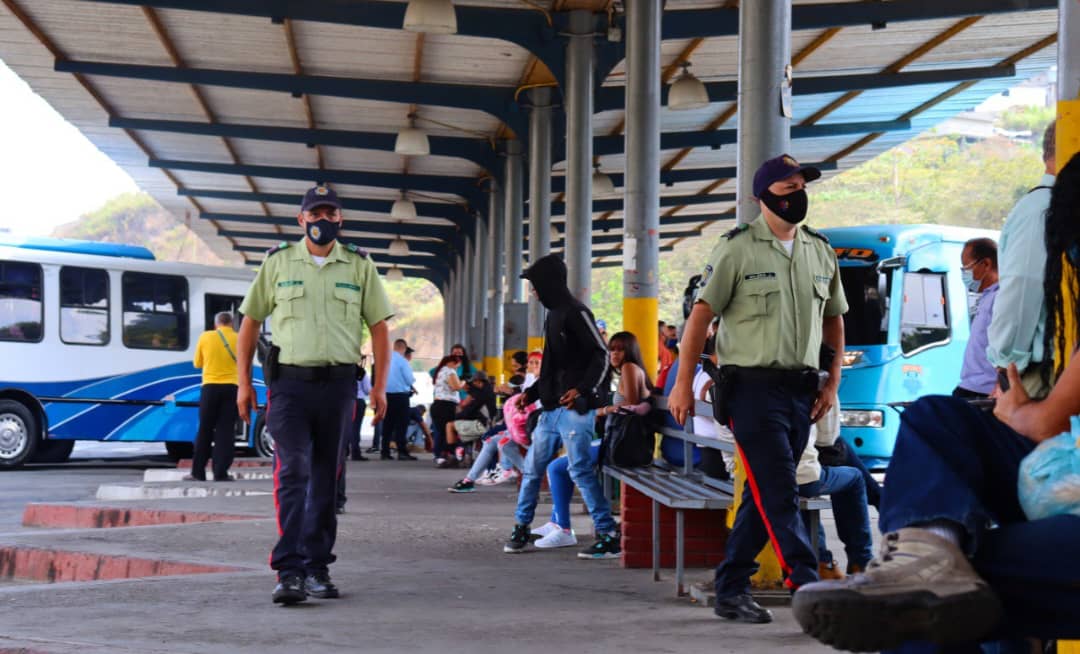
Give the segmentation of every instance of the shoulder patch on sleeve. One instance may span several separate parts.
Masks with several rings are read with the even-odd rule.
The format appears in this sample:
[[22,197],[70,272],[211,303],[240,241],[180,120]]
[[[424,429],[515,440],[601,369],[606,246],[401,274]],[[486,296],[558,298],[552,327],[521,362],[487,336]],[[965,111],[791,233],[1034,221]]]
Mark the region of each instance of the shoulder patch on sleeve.
[[266,253],[266,258],[276,253],[286,249],[290,247],[290,243],[283,241],[276,246],[270,249]]
[[347,243],[349,244],[345,244],[345,248],[351,252],[363,258],[367,258],[369,254],[366,250],[352,243]]
[[723,238],[730,240],[736,237],[740,234],[746,232],[749,228],[749,224],[741,224],[723,234]]
[[808,226],[804,225],[803,224],[802,228],[806,233],[819,239],[827,244],[831,243],[825,235],[818,231]]

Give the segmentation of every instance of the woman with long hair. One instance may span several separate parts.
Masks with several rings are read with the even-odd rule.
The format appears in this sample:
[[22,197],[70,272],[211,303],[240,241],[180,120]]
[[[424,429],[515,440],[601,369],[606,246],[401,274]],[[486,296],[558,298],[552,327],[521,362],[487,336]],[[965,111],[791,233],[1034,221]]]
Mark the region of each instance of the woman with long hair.
[[460,364],[460,357],[452,353],[442,358],[432,373],[434,380],[434,398],[431,407],[431,418],[433,429],[433,455],[437,464],[444,459],[444,453],[447,445],[446,436],[446,425],[453,420],[460,400],[459,391],[466,387],[466,383],[459,378],[457,368]]
[[1080,264],[1080,155],[1076,155],[1060,170],[1051,193],[1051,200],[1046,215],[1046,246],[1047,256],[1044,279],[1044,293],[1047,316],[1044,338],[1044,358],[1041,368],[1044,384],[1048,386],[1060,375],[1080,340],[1080,322],[1076,316],[1080,303],[1080,286],[1076,272]]
[[[619,382],[611,404],[597,409],[597,416],[610,416],[620,410],[628,410],[643,415],[651,409],[650,396],[655,390],[646,373],[638,341],[633,334],[625,331],[614,334],[609,341],[609,362]],[[552,496],[553,508],[551,521],[532,532],[542,537],[534,543],[538,549],[576,546],[577,540],[571,527],[570,514],[570,503],[573,490],[573,482],[570,477],[567,456],[554,459],[547,469],[548,481]],[[596,465],[599,455],[600,441],[595,439],[590,449],[591,462]],[[581,558],[598,558],[582,553]]]

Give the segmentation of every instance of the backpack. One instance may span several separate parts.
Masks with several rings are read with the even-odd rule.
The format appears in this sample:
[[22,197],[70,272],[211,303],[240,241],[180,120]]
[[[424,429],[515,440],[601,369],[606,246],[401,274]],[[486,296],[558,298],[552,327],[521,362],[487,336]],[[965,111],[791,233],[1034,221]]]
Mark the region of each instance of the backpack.
[[647,424],[645,418],[634,413],[619,411],[609,417],[601,444],[598,460],[603,465],[627,468],[648,466],[652,463],[655,446],[655,435],[651,426]]

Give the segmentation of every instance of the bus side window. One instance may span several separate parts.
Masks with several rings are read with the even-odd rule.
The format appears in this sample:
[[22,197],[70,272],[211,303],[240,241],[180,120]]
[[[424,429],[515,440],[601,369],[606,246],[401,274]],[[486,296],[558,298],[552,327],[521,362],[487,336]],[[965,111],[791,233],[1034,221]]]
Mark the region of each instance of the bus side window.
[[60,340],[66,344],[89,345],[107,345],[110,340],[109,307],[109,277],[105,270],[64,266],[60,272]]
[[125,272],[122,277],[123,341],[127,347],[137,349],[185,350],[188,346],[189,334],[188,285],[185,278],[177,276],[130,272]]
[[945,285],[945,275],[941,273],[918,272],[904,274],[903,301],[901,316],[901,347],[904,354],[911,354],[919,350],[948,342],[951,334]]
[[43,337],[43,273],[40,265],[30,263],[7,261],[0,261],[0,340],[22,342],[40,342]]
[[233,318],[233,326],[238,332],[243,316],[239,313],[239,309],[244,297],[213,294],[207,293],[204,299],[205,330],[209,331],[215,328],[215,319],[217,314],[223,312],[228,312],[232,314]]

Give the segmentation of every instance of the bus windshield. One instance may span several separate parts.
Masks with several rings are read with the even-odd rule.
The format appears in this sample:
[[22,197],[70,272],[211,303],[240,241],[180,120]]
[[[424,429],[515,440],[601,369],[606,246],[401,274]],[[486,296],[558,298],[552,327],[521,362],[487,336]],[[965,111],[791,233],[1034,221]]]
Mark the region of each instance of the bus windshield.
[[879,272],[875,266],[840,267],[841,280],[849,307],[848,311],[844,316],[845,346],[885,345],[888,341],[889,303],[892,281],[891,271],[886,269]]

